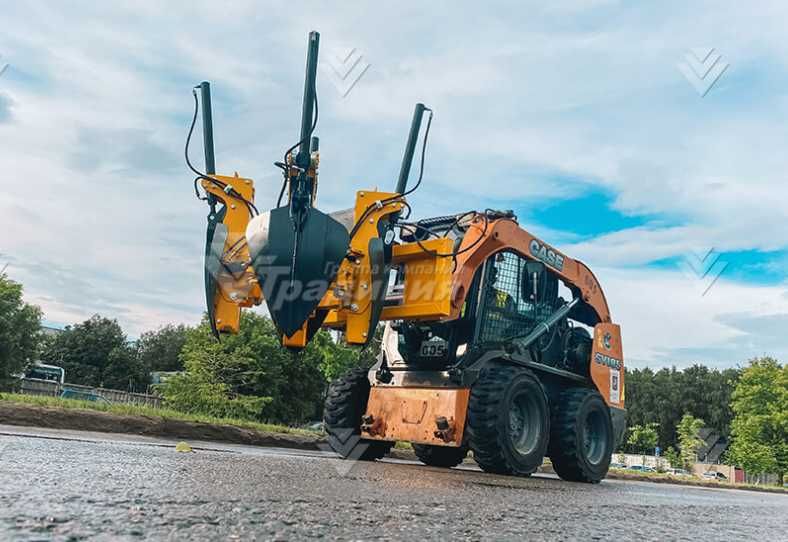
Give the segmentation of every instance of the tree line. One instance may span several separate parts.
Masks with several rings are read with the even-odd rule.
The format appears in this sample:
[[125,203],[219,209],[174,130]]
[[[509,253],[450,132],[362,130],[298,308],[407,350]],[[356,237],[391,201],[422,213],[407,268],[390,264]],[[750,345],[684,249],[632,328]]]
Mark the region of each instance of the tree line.
[[624,449],[634,453],[652,453],[656,445],[662,446],[671,465],[686,467],[697,460],[697,452],[703,443],[699,437],[699,431],[704,425],[732,441],[723,458],[727,463],[737,465],[752,473],[772,472],[782,475],[788,472],[788,366],[770,357],[751,359],[746,367],[718,370],[698,365],[679,371],[675,368],[653,371],[647,368],[627,370],[626,391],[626,403],[628,411],[628,433]]
[[[678,447],[678,426],[683,416],[687,414],[703,420],[706,426],[717,431],[724,437],[729,437],[733,418],[732,395],[741,375],[741,368],[732,368],[717,370],[699,364],[680,370],[674,367],[654,371],[650,368],[636,369],[626,369],[625,386],[628,426],[645,426],[656,423],[657,441],[654,445],[666,450],[670,447]],[[641,450],[627,449],[635,453]]]
[[[22,287],[0,273],[0,386],[7,386],[35,359],[64,367],[68,383],[135,391],[147,391],[153,372],[178,372],[158,389],[169,407],[188,412],[289,424],[320,419],[324,395],[328,382],[353,366],[371,366],[380,347],[380,332],[367,349],[351,348],[337,341],[326,331],[320,331],[306,349],[296,354],[281,348],[273,323],[268,318],[246,311],[242,316],[240,334],[215,341],[205,320],[198,326],[170,325],[143,333],[137,340],[130,340],[115,320],[96,315],[49,338],[40,333],[41,310],[22,301]],[[683,464],[697,450],[697,430],[704,425],[733,440],[726,459],[757,472],[788,472],[788,367],[769,357],[750,361],[746,368],[714,369],[698,364],[685,369],[627,369],[625,385],[629,432],[623,449],[635,453],[652,452],[656,444]]]
[[49,337],[41,332],[41,310],[23,301],[21,285],[0,274],[0,389],[11,389],[31,363],[38,361],[63,367],[67,383],[137,392],[148,391],[155,372],[177,372],[156,390],[163,395],[168,406],[186,412],[289,424],[297,424],[322,418],[323,397],[329,382],[350,368],[359,365],[371,366],[380,343],[380,332],[366,349],[350,347],[334,340],[327,331],[319,331],[305,351],[293,353],[281,348],[271,319],[246,311],[242,316],[240,333],[217,342],[212,335],[207,320],[196,326],[170,325],[142,333],[138,339],[131,341],[116,320],[96,315]]

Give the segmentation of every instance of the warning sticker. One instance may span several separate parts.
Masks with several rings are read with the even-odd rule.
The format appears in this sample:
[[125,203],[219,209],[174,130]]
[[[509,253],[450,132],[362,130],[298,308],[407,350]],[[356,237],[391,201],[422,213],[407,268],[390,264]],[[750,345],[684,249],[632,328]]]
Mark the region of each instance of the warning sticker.
[[610,368],[610,382],[609,401],[612,403],[620,403],[620,374],[619,370]]

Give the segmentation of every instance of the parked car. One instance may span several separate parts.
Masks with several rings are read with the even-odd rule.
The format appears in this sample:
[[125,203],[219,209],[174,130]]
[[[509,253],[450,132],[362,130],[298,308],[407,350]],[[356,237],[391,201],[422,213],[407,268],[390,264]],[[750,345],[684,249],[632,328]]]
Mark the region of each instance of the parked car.
[[707,479],[721,481],[726,481],[729,479],[723,473],[715,471],[707,471],[702,474],[702,478]]
[[626,468],[629,470],[640,472],[657,472],[655,471],[657,470],[650,466],[640,465],[633,465]]
[[302,429],[318,432],[324,432],[324,421],[314,421],[306,424],[302,426]]
[[610,468],[619,469],[626,469],[627,467],[628,466],[624,463],[620,463],[614,462],[610,464]]
[[670,468],[665,472],[668,474],[676,476],[692,476],[692,473],[684,469],[680,468]]
[[80,400],[84,401],[97,402],[107,404],[111,404],[111,402],[101,395],[94,392],[65,388],[59,396],[64,399]]

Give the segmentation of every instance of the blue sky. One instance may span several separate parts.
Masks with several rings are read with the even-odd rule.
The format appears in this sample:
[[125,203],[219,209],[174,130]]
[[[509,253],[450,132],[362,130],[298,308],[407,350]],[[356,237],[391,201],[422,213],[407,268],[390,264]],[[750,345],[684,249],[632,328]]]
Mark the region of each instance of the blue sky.
[[[414,102],[423,101],[435,110],[423,188],[409,199],[419,217],[484,207],[515,208],[524,227],[592,267],[604,286],[616,321],[622,324],[626,362],[638,366],[735,365],[764,353],[788,359],[788,253],[788,152],[788,45],[783,32],[788,9],[784,3],[680,2],[640,3],[580,0],[563,2],[452,3],[376,5],[370,3],[142,2],[117,5],[82,2],[17,4],[4,8],[0,63],[10,65],[0,79],[0,159],[6,179],[0,192],[0,224],[8,234],[0,246],[0,257],[12,277],[25,283],[27,298],[43,307],[48,322],[65,326],[97,313],[117,318],[132,336],[171,321],[195,323],[202,312],[202,250],[206,208],[194,199],[181,151],[192,110],[191,86],[206,78],[213,83],[218,169],[255,178],[259,207],[271,206],[278,188],[278,171],[271,165],[297,137],[306,37],[310,29],[320,30],[322,59],[355,47],[371,66],[346,98],[334,88],[324,64],[319,75],[321,158],[320,206],[328,210],[350,207],[354,190],[394,186]],[[729,67],[703,98],[677,68],[689,49],[714,46]],[[696,266],[712,248],[723,271],[711,288]]]

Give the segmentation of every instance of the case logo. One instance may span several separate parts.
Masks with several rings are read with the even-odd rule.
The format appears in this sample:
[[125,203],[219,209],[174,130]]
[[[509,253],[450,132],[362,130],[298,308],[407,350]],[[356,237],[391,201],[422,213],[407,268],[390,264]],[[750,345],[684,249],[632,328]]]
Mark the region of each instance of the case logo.
[[560,254],[551,248],[535,239],[533,239],[530,243],[529,247],[531,255],[557,270],[562,271],[564,266],[564,256]]

